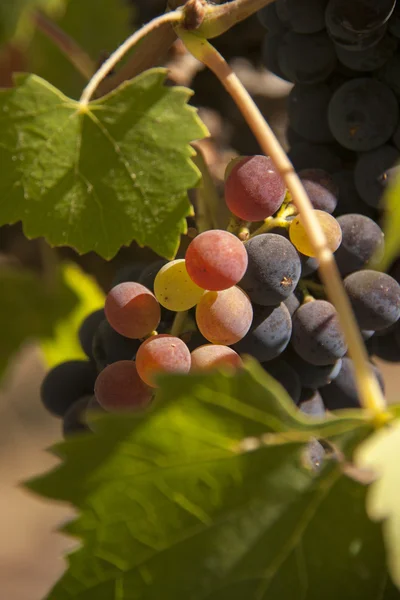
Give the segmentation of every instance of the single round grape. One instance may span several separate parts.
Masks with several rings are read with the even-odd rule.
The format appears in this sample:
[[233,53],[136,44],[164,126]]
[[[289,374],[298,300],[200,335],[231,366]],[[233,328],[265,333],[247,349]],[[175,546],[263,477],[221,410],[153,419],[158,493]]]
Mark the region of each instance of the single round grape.
[[284,303],[288,310],[291,317],[293,316],[293,315],[299,307],[300,306],[300,302],[295,293],[293,293],[284,300]]
[[234,344],[244,337],[249,330],[252,322],[253,314],[252,306],[247,294],[235,285],[234,287],[219,292],[209,291],[204,294],[201,299],[196,308],[196,320],[199,331],[210,343],[217,344],[230,345]]
[[217,368],[226,367],[237,369],[243,365],[242,359],[240,357],[233,349],[227,346],[211,344],[207,344],[197,348],[191,352],[191,371],[206,371]]
[[334,22],[348,30],[359,33],[366,33],[374,30],[386,23],[392,14],[397,0],[352,0],[350,3],[349,0],[330,0],[327,9],[327,17],[332,18]]
[[289,95],[288,102],[288,114],[291,127],[300,135],[305,139],[311,142],[322,143],[335,141],[329,127],[327,115],[328,107],[332,94],[328,85],[320,83],[309,85],[296,84],[293,88]]
[[55,416],[63,417],[72,404],[73,404],[82,397],[93,393],[97,372],[92,362],[80,360],[72,360],[60,364],[49,371],[42,382],[41,391],[41,399],[46,409]]
[[303,35],[290,31],[283,36],[282,44],[280,45],[278,57],[279,65],[286,77],[291,81],[297,83],[310,84],[323,81],[328,78],[335,68],[336,62],[336,57],[333,43],[324,31],[309,35]]
[[366,205],[360,197],[355,186],[353,170],[341,170],[334,174],[333,178],[339,189],[337,206],[335,210],[335,214],[341,215],[353,213],[360,213],[373,219],[376,216],[374,210]]
[[[392,89],[398,99],[400,98],[400,56],[397,52],[393,57],[384,64],[381,69],[377,70],[376,77]],[[395,131],[394,138],[396,134]]]
[[266,362],[274,359],[281,355],[289,343],[292,331],[292,321],[287,307],[282,303],[276,307],[255,307],[253,325],[250,330],[239,342],[235,344],[235,350],[241,354],[248,354],[254,357],[260,362]]
[[325,417],[325,408],[322,397],[319,392],[314,389],[311,389],[307,395],[307,396],[300,404],[300,409],[303,413],[308,415],[312,417]]
[[292,145],[289,151],[288,155],[294,167],[297,171],[310,168],[320,168],[330,173],[334,173],[340,170],[342,166],[342,161],[335,149],[328,145],[314,144],[307,142],[299,142]]
[[384,84],[372,78],[357,78],[346,82],[336,90],[329,105],[328,114],[329,125],[336,140],[344,147],[354,151],[368,151],[377,148],[388,141],[396,129],[399,113],[398,103],[392,90]]
[[106,298],[105,305],[105,311],[106,317],[111,326],[119,333],[126,337],[136,339],[143,338],[157,328],[160,321],[160,306],[153,293],[141,284],[133,282],[126,282],[118,285],[110,290]]
[[294,31],[301,34],[311,34],[319,32],[325,28],[325,20],[324,16],[325,10],[328,0],[276,0],[276,12],[279,19],[288,27]]
[[164,373],[188,373],[191,366],[191,355],[187,346],[180,338],[167,334],[161,334],[150,337],[141,344],[136,356],[136,365],[138,373],[142,380],[148,385],[152,387],[158,387],[156,381],[157,375]]
[[133,360],[140,345],[140,340],[124,337],[113,329],[105,318],[99,325],[94,335],[92,347],[93,358],[99,371],[103,369],[109,364],[124,360]]
[[[332,252],[336,251],[340,245],[342,238],[341,228],[337,220],[329,214],[323,211],[315,210],[314,213],[325,235],[328,246]],[[306,256],[315,257],[315,252],[311,244],[307,233],[303,225],[302,219],[299,214],[291,223],[289,229],[290,240],[297,250]]]
[[338,58],[341,63],[350,69],[357,71],[364,72],[373,71],[383,66],[393,55],[397,47],[397,41],[388,34],[380,39],[377,43],[370,47],[355,52],[351,49],[347,49],[337,45],[335,49]]
[[383,245],[384,235],[381,229],[372,219],[360,214],[347,214],[341,216],[337,219],[342,231],[342,242],[335,254],[335,258],[340,272],[343,277],[366,266],[375,253],[383,249]]
[[78,337],[82,348],[85,353],[89,358],[93,360],[93,354],[92,349],[94,336],[98,327],[105,317],[104,309],[100,309],[91,313],[85,318],[80,327],[78,333]]
[[399,159],[400,155],[397,149],[389,145],[384,145],[375,150],[362,154],[357,161],[354,172],[354,179],[357,190],[364,202],[374,208],[381,208],[381,204],[384,193],[391,180],[393,174],[392,169]]
[[275,360],[266,362],[262,365],[266,372],[272,376],[284,388],[295,404],[298,404],[300,399],[301,385],[298,375],[290,365],[284,360],[279,358]]
[[348,275],[344,280],[344,285],[352,305],[356,318],[361,329],[372,329],[376,331],[388,327],[397,321],[400,316],[400,286],[391,276],[377,271],[369,270],[363,270]]
[[286,192],[286,186],[279,172],[270,158],[262,155],[243,157],[243,158],[233,166],[225,182],[225,200],[230,211],[236,216],[246,221],[256,222],[273,215],[282,205]]
[[154,293],[159,303],[164,307],[172,311],[178,312],[188,310],[197,304],[205,290],[195,284],[187,272],[187,266],[184,259],[178,259],[168,263],[161,268],[156,277],[154,283]]
[[341,367],[341,359],[338,359],[334,364],[316,366],[310,363],[305,360],[298,354],[294,351],[285,353],[285,359],[288,363],[296,372],[303,388],[316,389],[331,382],[339,374]]
[[298,174],[312,204],[315,209],[324,211],[332,215],[336,207],[339,190],[332,176],[322,169],[303,169]]
[[279,34],[285,32],[285,26],[279,17],[277,13],[276,6],[276,2],[272,2],[258,11],[257,16],[262,26],[266,28],[269,33],[274,34]]
[[144,409],[151,402],[153,395],[153,390],[140,378],[134,361],[129,361],[125,360],[110,364],[98,375],[95,385],[95,395],[101,407],[109,412],[131,411]]
[[[332,410],[351,408],[358,408],[362,407],[355,378],[355,368],[352,360],[346,357],[342,359],[342,367],[338,375],[333,382],[326,386],[321,387],[319,390],[327,409]],[[375,365],[371,365],[378,379],[382,391],[384,391],[383,379],[379,370]]]
[[241,280],[246,271],[248,260],[246,251],[242,242],[235,236],[227,231],[219,230],[210,230],[202,233],[194,238],[188,246],[185,257],[187,272],[194,283],[201,288],[213,291],[218,291],[230,288]]
[[164,259],[159,259],[145,266],[140,275],[137,281],[154,293],[154,284],[156,277],[159,272],[164,266],[168,264],[168,261]]
[[374,335],[372,339],[368,340],[368,348],[371,353],[385,362],[396,363],[400,362],[400,340],[398,323],[396,323],[397,326],[395,330],[382,336]]
[[[284,34],[286,29],[281,32],[276,33],[268,31],[264,38],[262,45],[262,60],[265,67],[276,76],[286,81],[289,81],[282,71],[279,65],[279,54]],[[271,3],[267,8],[274,6]]]
[[312,364],[318,366],[333,364],[339,359],[343,357],[347,350],[347,346],[342,332],[339,323],[338,315],[333,305],[326,301],[322,300],[316,300],[303,304],[295,313],[293,317],[293,331],[291,341],[292,347],[303,359]]
[[86,433],[91,431],[86,419],[86,413],[90,402],[93,396],[84,396],[73,403],[66,412],[63,418],[62,428],[64,439],[77,434]]
[[275,306],[285,299],[296,289],[301,273],[301,261],[292,243],[283,236],[271,233],[256,235],[245,244],[248,257],[248,266],[240,285],[249,296],[252,302],[265,306]]

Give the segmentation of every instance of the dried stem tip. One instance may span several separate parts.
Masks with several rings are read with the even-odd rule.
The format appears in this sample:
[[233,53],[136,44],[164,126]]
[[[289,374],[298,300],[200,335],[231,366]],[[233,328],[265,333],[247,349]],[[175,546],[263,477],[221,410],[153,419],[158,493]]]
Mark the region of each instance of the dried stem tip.
[[192,31],[198,29],[202,24],[204,20],[206,12],[206,8],[207,4],[204,0],[188,0],[184,7],[184,12],[185,16],[183,24],[183,28],[188,31]]

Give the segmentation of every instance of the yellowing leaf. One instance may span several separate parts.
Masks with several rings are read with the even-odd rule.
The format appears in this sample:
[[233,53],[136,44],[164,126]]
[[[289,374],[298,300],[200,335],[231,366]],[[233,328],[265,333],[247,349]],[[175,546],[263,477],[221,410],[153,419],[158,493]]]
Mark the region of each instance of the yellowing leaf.
[[61,362],[75,359],[84,358],[85,354],[81,348],[78,337],[79,328],[82,322],[88,314],[104,306],[104,294],[94,279],[86,274],[74,263],[62,265],[62,278],[66,287],[77,297],[77,304],[73,311],[64,319],[60,320],[55,327],[54,336],[50,339],[42,340],[41,346],[47,365],[52,367]]
[[358,449],[356,456],[356,462],[360,467],[374,470],[378,478],[372,485],[367,498],[367,509],[371,518],[378,521],[383,521],[383,528],[388,556],[388,562],[391,575],[396,584],[400,589],[400,463],[399,459],[400,453],[400,421],[398,418],[390,427],[379,430]]

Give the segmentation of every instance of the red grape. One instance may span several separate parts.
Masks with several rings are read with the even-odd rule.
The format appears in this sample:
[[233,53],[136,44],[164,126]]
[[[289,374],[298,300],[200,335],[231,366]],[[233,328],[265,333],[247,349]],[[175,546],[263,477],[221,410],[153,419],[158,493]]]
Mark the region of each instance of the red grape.
[[135,362],[127,360],[123,360],[110,364],[99,374],[95,383],[95,396],[101,407],[108,411],[113,412],[125,410],[142,409],[150,403],[154,391],[142,381],[138,374]]
[[142,343],[136,355],[136,364],[138,372],[143,381],[152,387],[156,387],[155,378],[159,373],[188,373],[191,365],[191,357],[189,349],[181,339],[168,334],[161,334],[150,337]]
[[270,157],[259,155],[244,157],[234,165],[230,171],[225,183],[225,199],[228,207],[233,214],[246,221],[259,221],[273,215],[281,206],[286,195],[286,185]]
[[138,339],[144,337],[156,329],[160,321],[160,307],[158,302],[153,293],[141,284],[133,282],[124,282],[111,289],[107,296],[105,304],[105,313],[108,321],[115,331],[124,336],[129,338]]
[[243,243],[235,236],[227,231],[219,230],[210,230],[202,233],[192,240],[187,249],[185,259],[187,271],[193,282],[203,289],[218,291],[232,287],[240,281],[246,271],[248,259]]
[[191,354],[191,371],[204,371],[221,367],[230,367],[236,369],[241,367],[243,363],[240,357],[232,348],[222,345],[210,344],[206,344],[195,349]]
[[208,291],[202,297],[196,308],[196,320],[200,333],[209,341],[214,344],[232,345],[236,343],[244,337],[248,331],[251,325],[253,316],[253,311],[251,303],[247,295],[239,288],[235,286],[225,290],[216,292],[214,291]]

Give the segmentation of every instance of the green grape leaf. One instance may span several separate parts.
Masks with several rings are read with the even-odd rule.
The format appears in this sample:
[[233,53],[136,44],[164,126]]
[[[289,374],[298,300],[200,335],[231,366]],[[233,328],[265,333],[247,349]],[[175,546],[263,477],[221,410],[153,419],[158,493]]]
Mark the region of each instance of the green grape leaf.
[[20,347],[24,342],[46,338],[50,338],[54,335],[58,323],[73,311],[77,303],[77,295],[66,285],[59,274],[54,281],[48,284],[31,272],[15,269],[4,268],[0,270],[0,288],[2,292],[0,298],[0,377],[4,372],[11,357]]
[[73,292],[77,299],[77,303],[73,311],[57,323],[54,329],[54,336],[50,339],[44,339],[41,343],[41,348],[44,355],[47,366],[50,368],[62,362],[70,360],[86,358],[78,339],[78,332],[83,320],[92,312],[103,307],[105,296],[95,280],[84,272],[75,263],[64,263],[61,268],[61,276],[65,286]]
[[[111,53],[128,37],[132,30],[131,23],[133,16],[132,6],[125,0],[69,0],[64,13],[57,22],[58,26],[79,44],[91,57],[95,64],[99,64],[102,58]],[[45,79],[68,96],[75,98],[79,97],[85,82],[82,76],[75,68],[68,59],[40,30],[36,30],[30,44],[28,54],[29,70]]]
[[15,36],[19,42],[24,42],[32,35],[34,26],[32,19],[32,13],[39,9],[53,15],[58,14],[63,8],[65,4],[65,0],[0,0],[0,45]]
[[398,458],[400,451],[400,420],[396,419],[389,427],[381,429],[359,447],[356,454],[357,463],[362,467],[373,469],[378,478],[372,485],[367,498],[367,509],[371,518],[378,521],[383,521],[383,529],[388,557],[389,569],[394,582],[400,589],[400,505],[399,501],[400,469]]
[[186,225],[186,217],[191,211],[186,191],[198,183],[199,173],[190,159],[194,152],[189,145],[192,140],[203,137],[206,131],[193,108],[186,104],[191,92],[184,88],[169,88],[164,85],[166,69],[153,69],[124,84],[112,93],[84,108],[35,75],[24,75],[17,78],[15,88],[0,92],[0,196],[3,200],[0,205],[0,225],[22,220],[25,235],[29,238],[44,236],[51,245],[69,245],[81,253],[93,250],[107,259],[112,258],[122,245],[135,241],[168,258],[174,257]]
[[398,258],[400,251],[400,238],[399,234],[400,226],[400,177],[396,176],[395,180],[388,188],[384,195],[383,201],[384,213],[384,229],[385,239],[384,252],[382,257],[377,257],[376,262],[378,267],[382,270],[387,270],[390,266],[394,259]]
[[163,377],[157,403],[143,418],[109,416],[94,423],[95,435],[78,437],[54,448],[64,462],[48,475],[30,482],[29,488],[47,497],[70,502],[79,510],[79,517],[63,529],[81,539],[84,544],[69,556],[69,569],[50,594],[49,600],[205,600],[354,599],[381,599],[386,579],[380,526],[370,522],[364,510],[366,487],[344,475],[340,461],[327,460],[318,473],[306,467],[302,457],[308,437],[325,433],[350,435],[349,444],[366,436],[372,428],[354,413],[325,422],[312,421],[296,412],[280,386],[264,374],[258,365],[249,363],[245,370],[233,376],[221,373],[199,376]]

